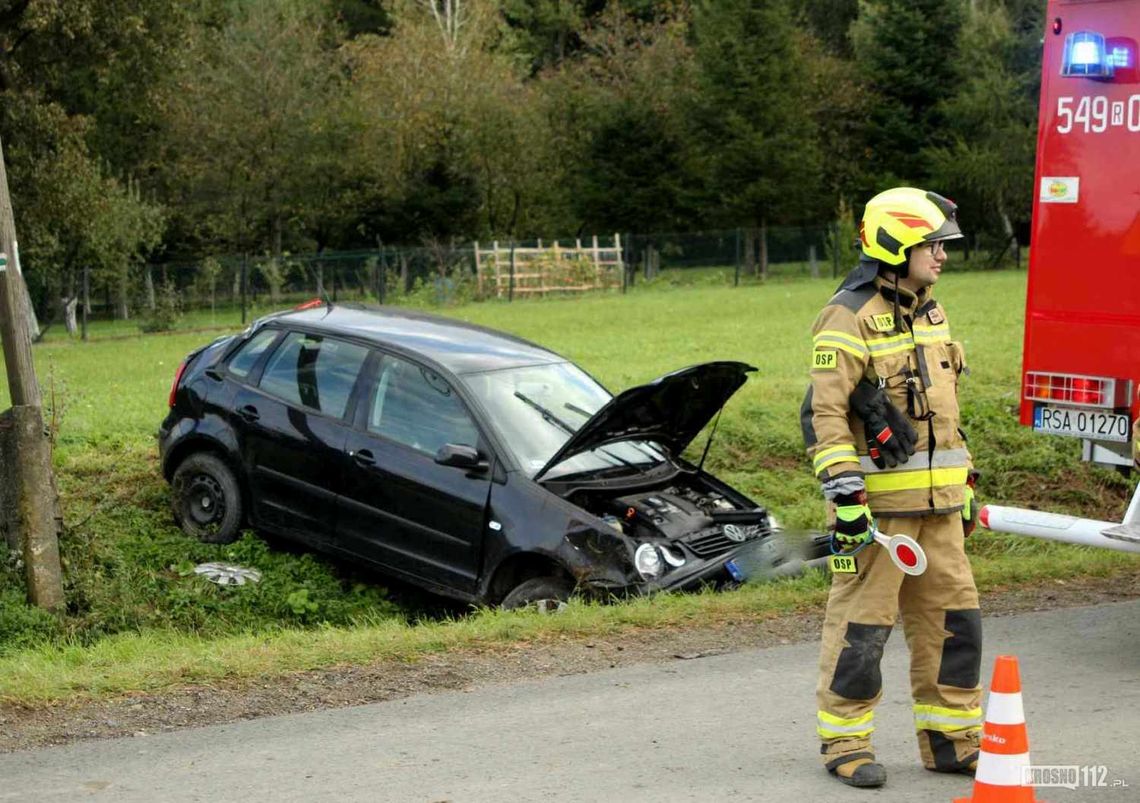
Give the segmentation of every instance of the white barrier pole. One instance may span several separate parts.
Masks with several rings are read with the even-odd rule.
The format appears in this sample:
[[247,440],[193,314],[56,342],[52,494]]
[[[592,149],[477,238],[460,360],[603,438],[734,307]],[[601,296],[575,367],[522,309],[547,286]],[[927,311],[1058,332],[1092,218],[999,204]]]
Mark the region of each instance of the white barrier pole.
[[980,512],[980,520],[983,526],[993,531],[1033,537],[1067,543],[1092,546],[1132,553],[1140,553],[1140,542],[1106,537],[1103,531],[1121,527],[1119,523],[1082,519],[1066,515],[986,504]]

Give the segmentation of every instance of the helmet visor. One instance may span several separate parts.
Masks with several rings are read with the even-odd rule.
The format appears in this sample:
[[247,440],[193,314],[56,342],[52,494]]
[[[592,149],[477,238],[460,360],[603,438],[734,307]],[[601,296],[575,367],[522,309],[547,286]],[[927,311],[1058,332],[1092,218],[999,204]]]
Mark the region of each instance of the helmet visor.
[[926,198],[933,203],[945,217],[943,224],[936,230],[923,237],[923,242],[933,242],[964,238],[958,223],[957,216],[958,207],[955,203],[934,192],[926,192]]

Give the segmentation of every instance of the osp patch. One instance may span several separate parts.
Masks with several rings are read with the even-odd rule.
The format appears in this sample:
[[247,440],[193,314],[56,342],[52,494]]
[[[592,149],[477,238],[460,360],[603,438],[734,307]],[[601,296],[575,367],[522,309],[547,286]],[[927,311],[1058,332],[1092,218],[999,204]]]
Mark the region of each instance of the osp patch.
[[812,370],[828,370],[837,368],[837,350],[814,349],[812,357]]
[[890,332],[895,330],[895,322],[893,313],[885,313],[872,315],[867,318],[867,322],[874,331],[879,332]]

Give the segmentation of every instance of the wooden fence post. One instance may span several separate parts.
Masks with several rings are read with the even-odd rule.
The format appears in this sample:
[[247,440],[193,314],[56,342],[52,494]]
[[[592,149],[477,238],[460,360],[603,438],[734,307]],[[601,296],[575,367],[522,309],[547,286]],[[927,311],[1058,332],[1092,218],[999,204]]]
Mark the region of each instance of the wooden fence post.
[[[499,242],[496,240],[492,242],[493,259],[495,274],[496,296],[501,298],[502,294],[502,284],[501,280],[502,274],[502,270],[500,262],[500,257]],[[513,258],[513,242],[512,244],[512,260]]]
[[22,545],[29,602],[52,611],[62,611],[64,602],[58,544],[56,512],[58,499],[51,463],[51,451],[41,412],[42,401],[33,363],[27,316],[23,306],[26,295],[23,278],[16,259],[9,265],[7,254],[15,254],[16,243],[14,220],[2,148],[0,143],[0,302],[0,329],[12,408],[6,420],[9,426],[5,433],[16,461],[7,466],[14,482],[9,490],[13,503],[8,507],[8,529],[15,528],[16,542]]
[[479,246],[478,241],[475,241],[473,245],[475,269],[477,281],[477,295],[481,300],[483,297],[483,277],[480,259]]

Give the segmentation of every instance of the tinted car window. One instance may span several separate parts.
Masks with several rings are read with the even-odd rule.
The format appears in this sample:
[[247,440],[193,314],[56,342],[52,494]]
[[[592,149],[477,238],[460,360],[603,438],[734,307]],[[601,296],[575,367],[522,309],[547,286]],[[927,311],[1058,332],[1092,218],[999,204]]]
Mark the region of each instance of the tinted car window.
[[432,455],[447,443],[477,446],[478,430],[455,390],[435,372],[407,361],[384,355],[381,360],[376,382],[371,394],[368,422],[368,430]]
[[259,358],[274,341],[279,333],[276,329],[261,330],[246,342],[231,359],[228,365],[228,370],[237,377],[245,378],[253,368]]
[[286,401],[336,417],[342,417],[354,384],[368,353],[366,348],[349,343],[317,336],[294,332],[287,335],[270,358],[258,386],[263,390]]

